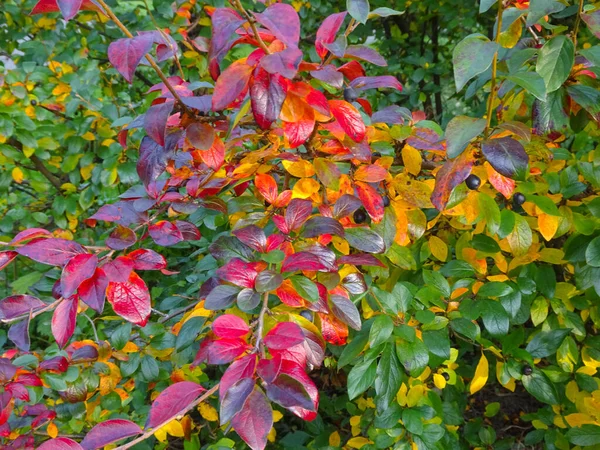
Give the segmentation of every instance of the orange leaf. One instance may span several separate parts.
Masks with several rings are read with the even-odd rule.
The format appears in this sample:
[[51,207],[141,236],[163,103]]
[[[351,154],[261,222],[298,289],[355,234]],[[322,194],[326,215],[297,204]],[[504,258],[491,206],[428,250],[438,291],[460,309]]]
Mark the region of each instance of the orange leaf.
[[378,165],[372,164],[374,165],[364,165],[359,167],[354,174],[355,180],[373,183],[380,182],[384,180],[387,176],[388,172],[385,168]]
[[503,194],[506,199],[510,198],[514,191],[516,185],[515,181],[509,178],[505,177],[496,171],[490,164],[486,163],[486,169],[489,181],[495,189]]
[[559,217],[546,214],[543,213],[538,216],[538,224],[539,230],[542,235],[546,241],[551,240],[554,236],[558,228],[559,222]]
[[255,178],[255,185],[261,194],[269,203],[273,204],[277,199],[278,193],[278,189],[277,184],[274,178],[267,174],[258,174]]
[[471,172],[474,159],[472,150],[466,150],[457,158],[453,160],[447,160],[443,167],[437,173],[435,187],[431,197],[431,202],[439,211],[443,211],[446,207],[452,190],[461,183],[464,182]]
[[330,100],[329,104],[333,115],[346,134],[355,142],[362,142],[366,133],[366,127],[358,110],[351,104],[342,100]]
[[382,197],[371,185],[361,182],[356,182],[356,187],[358,195],[366,210],[371,217],[376,223],[383,219],[385,211]]

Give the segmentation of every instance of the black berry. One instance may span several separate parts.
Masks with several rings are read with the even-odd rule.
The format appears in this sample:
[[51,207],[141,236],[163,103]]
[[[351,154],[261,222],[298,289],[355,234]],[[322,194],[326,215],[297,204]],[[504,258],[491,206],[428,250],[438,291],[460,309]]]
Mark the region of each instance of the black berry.
[[448,373],[444,372],[445,373],[442,373],[443,378],[447,381],[449,381],[450,377]]
[[372,155],[373,158],[378,158],[382,156],[380,152],[373,152]]
[[479,177],[473,174],[469,175],[465,182],[467,186],[470,190],[477,190],[481,184],[481,181]]
[[300,312],[300,315],[306,319],[310,321],[312,321],[313,317],[312,318],[312,313],[308,310],[304,310]]
[[357,100],[358,96],[357,92],[351,87],[348,87],[344,89],[343,94],[344,98],[346,101],[351,103]]
[[385,196],[383,198],[383,203],[384,207],[388,207],[390,205],[390,201],[389,197]]
[[365,222],[367,218],[367,214],[366,213],[363,209],[360,209],[356,211],[355,212],[353,216],[355,224],[360,224]]
[[513,195],[513,204],[516,206],[521,206],[526,200],[526,199],[525,195],[519,192],[518,192]]
[[31,106],[35,106],[34,107],[37,105],[37,101],[35,100],[31,100],[30,102]]
[[531,366],[529,365],[525,365],[522,370],[522,374],[526,376],[528,376],[532,374],[533,370]]

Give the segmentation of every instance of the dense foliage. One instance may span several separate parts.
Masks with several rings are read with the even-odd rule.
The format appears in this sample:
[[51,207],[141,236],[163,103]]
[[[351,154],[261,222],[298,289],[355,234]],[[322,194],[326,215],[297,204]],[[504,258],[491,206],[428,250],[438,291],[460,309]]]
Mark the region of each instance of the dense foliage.
[[304,448],[321,449],[576,448],[600,445],[600,341],[596,335],[600,321],[600,159],[596,148],[600,115],[600,7],[582,0],[480,1],[479,11],[460,1],[396,2],[347,1],[241,2],[61,0],[3,1],[0,41],[6,68],[0,74],[0,186],[4,191],[0,261],[5,291],[0,307],[0,444],[9,449],[184,448]]

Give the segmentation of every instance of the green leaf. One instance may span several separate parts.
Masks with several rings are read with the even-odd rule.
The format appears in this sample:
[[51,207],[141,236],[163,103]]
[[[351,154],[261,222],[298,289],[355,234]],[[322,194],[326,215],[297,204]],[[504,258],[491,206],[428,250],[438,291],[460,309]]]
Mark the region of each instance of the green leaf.
[[429,361],[429,353],[425,344],[420,339],[416,339],[412,342],[402,340],[396,344],[396,353],[399,359],[402,364],[412,377],[418,377],[424,370],[426,368]]
[[416,262],[412,253],[408,247],[404,247],[397,244],[398,243],[393,243],[386,255],[394,265],[406,270],[416,270]]
[[444,276],[448,278],[464,278],[473,276],[475,272],[472,266],[468,262],[459,260],[452,260],[446,264],[441,268],[439,272]]
[[558,216],[562,216],[558,209],[554,203],[549,197],[543,196],[529,195],[526,200],[533,203],[541,209],[545,213],[551,215]]
[[582,85],[576,84],[578,85],[572,85],[567,87],[567,91],[571,98],[593,116],[596,121],[600,120],[600,92],[596,89],[589,86]]
[[402,368],[398,359],[393,345],[387,345],[382,354],[377,367],[375,386],[376,393],[379,398],[378,405],[385,410],[396,398],[397,393],[400,388],[403,378],[403,373]]
[[566,437],[572,444],[581,446],[585,447],[600,444],[600,426],[592,424],[585,424],[580,427],[572,428],[566,433]]
[[544,373],[537,369],[534,369],[533,373],[530,375],[522,377],[522,381],[525,388],[530,394],[540,401],[551,405],[558,404],[559,402],[558,394],[554,385],[547,377]]
[[470,141],[481,134],[486,129],[486,119],[481,119],[473,118],[465,116],[456,116],[448,123],[445,134],[447,145],[446,153],[449,158],[454,158],[460,155],[466,148]]
[[566,8],[566,6],[558,1],[554,0],[531,0],[529,6],[529,12],[527,18],[526,24],[528,27],[536,24],[539,20],[547,15],[554,13],[559,12]]
[[463,318],[459,318],[451,321],[450,324],[451,328],[458,333],[472,340],[477,340],[480,335],[480,330],[478,325],[470,320]]
[[511,250],[515,256],[520,256],[525,255],[531,246],[533,241],[533,235],[528,223],[521,215],[514,214],[515,226],[512,232],[507,236]]
[[366,361],[353,367],[349,373],[347,381],[348,385],[348,394],[350,401],[371,387],[375,380],[377,368],[376,360],[371,361]]
[[589,13],[582,14],[581,17],[587,25],[589,29],[596,37],[600,37],[600,11],[596,10]]
[[490,253],[497,253],[501,251],[500,247],[496,241],[492,238],[483,234],[479,234],[474,236],[471,242],[472,248],[483,252]]
[[413,434],[420,435],[424,432],[423,431],[422,412],[414,409],[404,409],[402,416],[402,420],[407,431]]
[[596,45],[587,49],[580,50],[579,53],[591,63],[596,67],[600,67],[600,45]]
[[560,88],[567,79],[570,73],[574,63],[574,55],[575,51],[573,43],[567,36],[557,36],[545,43],[539,53],[536,66],[536,70],[544,80],[547,92],[550,93],[555,91]]
[[148,382],[157,380],[159,375],[159,367],[157,361],[152,357],[147,355],[142,358],[141,365],[141,372],[147,382]]
[[131,335],[132,327],[132,323],[126,322],[116,328],[114,332],[110,336],[110,341],[112,345],[116,350],[121,350],[129,342]]
[[451,293],[451,290],[448,282],[440,272],[428,270],[423,270],[423,278],[426,286],[435,288],[441,292],[445,297],[449,297]]
[[368,18],[370,19],[376,17],[386,17],[405,14],[403,13],[406,11],[399,11],[386,7],[379,7],[369,13]]
[[497,3],[498,0],[481,0],[480,3],[479,12],[480,14],[484,13],[490,9],[493,5]]
[[544,80],[537,72],[519,72],[514,74],[507,77],[507,79],[513,82],[519,86],[523,88],[528,92],[537,98],[542,101],[546,101],[547,94],[545,85]]
[[462,40],[455,48],[453,52],[453,58],[454,74],[457,92],[461,91],[468,81],[487,70],[491,65],[494,57],[499,47],[495,42],[491,42],[488,38],[480,34],[473,34]]
[[600,236],[593,239],[588,246],[585,253],[586,260],[587,264],[593,267],[600,267]]
[[364,24],[367,20],[369,15],[370,7],[368,0],[346,0],[346,6],[347,10],[351,17],[357,21]]
[[373,348],[382,343],[386,341],[390,337],[392,333],[394,328],[394,324],[392,319],[386,315],[379,315],[375,317],[375,318],[371,327],[369,337],[369,341],[371,348]]
[[192,344],[202,330],[202,328],[207,318],[197,316],[189,319],[183,324],[177,336],[175,346],[176,350],[179,351],[184,348]]
[[316,284],[309,279],[303,276],[293,276],[289,278],[294,288],[299,295],[303,298],[311,302],[315,302],[319,300],[319,292]]
[[446,360],[450,359],[450,343],[447,329],[442,329],[444,330],[423,331],[422,335],[423,341],[430,352],[434,355]]
[[501,222],[501,213],[498,205],[494,198],[484,193],[480,193],[478,196],[478,201],[480,209],[480,212],[486,222],[486,226],[488,231],[490,235],[496,234],[500,226]]
[[555,354],[558,349],[567,335],[571,332],[571,328],[565,328],[549,331],[542,331],[535,335],[533,339],[529,343],[526,348],[526,349],[533,358],[544,358],[549,356]]
[[499,302],[491,300],[485,300],[481,302],[480,310],[486,330],[493,336],[501,336],[507,334],[509,329],[509,318],[508,314],[504,308]]
[[364,350],[367,345],[369,341],[369,334],[368,330],[363,329],[360,333],[356,334],[349,344],[347,344],[342,352],[338,361],[338,368],[341,369],[342,368],[351,362]]
[[487,282],[478,291],[477,295],[481,297],[500,297],[513,293],[513,288],[509,285],[502,282]]

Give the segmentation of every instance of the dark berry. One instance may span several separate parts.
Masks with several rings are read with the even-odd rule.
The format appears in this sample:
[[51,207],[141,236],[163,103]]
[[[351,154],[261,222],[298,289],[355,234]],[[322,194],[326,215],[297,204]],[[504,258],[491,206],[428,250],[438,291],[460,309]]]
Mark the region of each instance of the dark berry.
[[37,105],[37,101],[35,100],[31,100],[30,102],[31,106],[35,106],[34,107]]
[[351,103],[357,100],[358,96],[358,94],[352,87],[348,87],[344,89],[343,94],[344,98],[346,101]]
[[473,174],[469,175],[465,182],[467,186],[470,190],[477,190],[481,184],[481,181],[479,177]]
[[313,317],[311,312],[308,310],[304,310],[300,312],[300,315],[306,319],[306,320],[311,321],[312,321]]
[[444,372],[445,373],[442,373],[443,378],[447,381],[449,381],[450,377],[448,373]]
[[389,197],[385,196],[383,198],[383,203],[384,207],[388,207],[390,205],[390,201]]
[[360,224],[365,222],[367,218],[367,214],[366,213],[363,209],[360,209],[356,211],[355,212],[353,216],[355,224]]
[[372,155],[373,158],[378,158],[382,156],[380,152],[373,152]]
[[521,206],[526,200],[526,199],[525,195],[519,192],[518,192],[513,195],[513,204],[516,206]]
[[529,365],[525,365],[522,370],[522,374],[528,376],[532,374],[533,370],[531,366]]
[[57,300],[61,298],[62,296],[62,289],[61,285],[60,280],[57,280],[53,286],[52,290],[52,294],[53,298],[57,299]]

